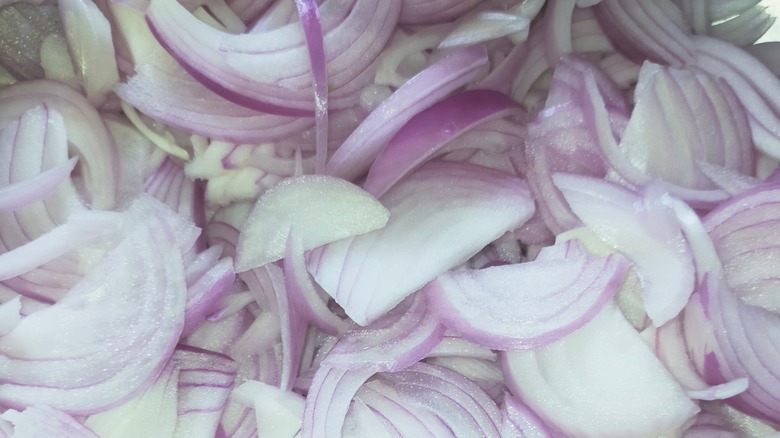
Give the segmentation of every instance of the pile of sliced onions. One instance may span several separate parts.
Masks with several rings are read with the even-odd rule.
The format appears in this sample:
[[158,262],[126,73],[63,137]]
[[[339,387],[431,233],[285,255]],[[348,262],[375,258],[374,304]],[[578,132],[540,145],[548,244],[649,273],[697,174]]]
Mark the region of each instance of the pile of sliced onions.
[[780,437],[780,46],[769,0],[699,1],[695,0],[0,0],[0,438],[5,437],[512,437]]

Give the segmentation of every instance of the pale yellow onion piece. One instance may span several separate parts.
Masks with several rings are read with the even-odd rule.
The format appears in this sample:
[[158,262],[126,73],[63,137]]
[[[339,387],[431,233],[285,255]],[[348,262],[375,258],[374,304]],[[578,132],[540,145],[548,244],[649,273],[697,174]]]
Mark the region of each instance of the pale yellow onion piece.
[[284,180],[264,193],[255,204],[242,230],[237,247],[236,272],[242,272],[283,258],[289,233],[291,229],[300,237],[305,251],[334,241],[366,233],[384,227],[389,218],[389,211],[366,191],[340,178],[321,175],[304,175]]
[[69,51],[79,75],[87,98],[94,105],[102,105],[105,101],[107,95],[119,81],[119,75],[115,60],[115,53],[112,38],[110,23],[92,0],[60,0],[58,3]]
[[172,436],[176,427],[177,415],[177,394],[179,370],[173,362],[169,362],[155,383],[142,393],[122,404],[106,411],[91,415],[84,424],[104,438],[126,438],[164,436]]

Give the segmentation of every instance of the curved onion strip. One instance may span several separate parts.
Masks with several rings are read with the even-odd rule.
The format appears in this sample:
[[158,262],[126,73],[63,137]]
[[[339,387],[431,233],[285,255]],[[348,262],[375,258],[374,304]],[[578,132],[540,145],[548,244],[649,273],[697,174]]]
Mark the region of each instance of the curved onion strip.
[[597,179],[559,173],[552,177],[574,213],[606,243],[624,254],[635,263],[637,273],[642,284],[642,301],[654,325],[658,327],[675,317],[685,306],[694,288],[694,264],[692,251],[683,235],[681,227],[673,209],[664,203],[664,195],[648,191],[643,198],[619,186]]
[[327,65],[323,45],[323,35],[317,3],[312,0],[296,0],[296,5],[304,31],[305,40],[311,64],[312,77],[314,86],[316,133],[316,173],[320,174],[324,172],[325,165],[327,158],[328,112],[328,88]]
[[[294,116],[314,116],[315,106],[311,91],[312,79],[300,28],[294,32],[301,36],[281,39],[293,42],[291,46],[277,45],[279,31],[256,35],[248,34],[236,36],[221,32],[201,22],[173,0],[153,0],[147,10],[147,20],[153,33],[160,43],[193,77],[215,93],[237,104],[272,114]],[[351,3],[330,1],[323,5],[321,12],[325,52],[332,89],[329,100],[329,107],[342,110],[354,103],[358,84],[354,81],[369,65],[389,37],[400,9],[400,1],[359,0],[354,2],[354,8],[343,20],[337,21]],[[268,69],[267,65],[276,65],[275,69]],[[333,12],[335,19],[328,17]]]
[[236,271],[242,272],[280,259],[284,256],[289,234],[293,228],[301,240],[303,249],[308,250],[338,240],[380,229],[387,223],[390,212],[371,195],[353,184],[335,177],[322,175],[303,175],[283,180],[268,190],[258,199],[247,218],[238,240],[236,262]]
[[224,408],[231,392],[236,375],[237,368],[235,362],[227,356],[210,351],[184,345],[179,345],[173,355],[172,359],[179,368],[177,402],[177,416],[175,438],[183,438],[190,437],[200,434],[211,436],[215,434]]
[[94,414],[88,417],[85,424],[102,436],[149,436],[157,433],[174,436],[177,419],[177,396],[179,372],[174,362],[169,361],[154,382],[146,388],[143,392],[124,403],[111,409]]
[[694,58],[694,47],[684,23],[681,11],[671,1],[665,0],[663,7],[653,0],[639,0],[631,2],[623,2],[619,0],[604,0],[595,7],[596,16],[615,47],[630,59],[640,63],[645,59],[669,65],[678,66],[686,64]]
[[488,90],[474,90],[464,92],[447,98],[416,115],[403,126],[374,161],[363,185],[365,190],[377,197],[385,193],[389,188],[417,166],[434,156],[452,140],[481,123],[506,116],[522,114],[519,105],[503,94]]
[[434,414],[449,428],[454,436],[470,436],[499,437],[501,420],[500,412],[495,402],[475,383],[456,372],[440,366],[419,362],[402,371],[378,374],[378,378],[390,384],[399,394],[404,402],[414,408]]
[[21,275],[41,266],[71,251],[82,247],[91,240],[118,231],[121,224],[121,218],[114,213],[104,212],[81,212],[72,214],[67,223],[57,227],[26,244],[0,254],[0,280],[5,280]]
[[[3,413],[0,418],[9,422],[14,425],[13,434],[3,435],[8,437],[15,436],[48,436],[52,437],[59,436],[66,436],[76,438],[99,438],[99,435],[86,426],[67,414],[63,412],[45,405],[38,405],[26,408],[22,413],[14,410],[8,410]],[[4,432],[0,428],[0,433]]]
[[670,191],[695,205],[725,199],[726,194],[713,187],[709,179],[698,170],[698,160],[725,167],[749,176],[754,173],[754,158],[747,118],[736,94],[725,84],[718,84],[715,79],[702,73],[666,68],[646,62],[641,71],[635,94],[636,105],[620,141],[619,147],[630,164],[616,163],[614,154],[608,154],[616,170],[620,172],[628,165],[632,165],[645,174],[644,180],[634,180],[635,172],[620,173],[631,182],[638,185],[645,183],[653,176],[658,176],[671,184]]
[[358,391],[353,401],[363,402],[386,421],[385,426],[396,430],[401,437],[409,436],[433,438],[447,436],[452,432],[443,421],[432,413],[425,410],[415,409],[406,402],[390,383],[379,379],[373,379],[365,383]]
[[109,92],[119,81],[119,76],[115,59],[110,23],[92,0],[62,0],[57,3],[60,11],[60,15],[71,56],[75,60],[74,65],[78,70],[81,83],[88,100],[96,106],[102,105],[105,101]]
[[328,334],[336,336],[345,333],[351,324],[348,320],[341,319],[330,310],[327,305],[327,295],[317,290],[307,271],[302,242],[298,235],[290,233],[283,263],[286,287],[291,305],[295,307],[297,312],[314,326]]
[[747,191],[731,199],[708,214],[704,221],[707,230],[715,245],[719,260],[723,263],[725,277],[731,290],[745,303],[761,307],[771,311],[780,311],[780,302],[777,298],[779,284],[772,258],[780,249],[780,242],[773,231],[780,221],[780,215],[777,210],[780,202],[780,188],[773,185],[763,185]]
[[447,22],[465,13],[479,4],[480,0],[404,0],[400,13],[399,20],[399,24],[431,24]]
[[6,127],[10,121],[21,116],[26,111],[42,104],[60,113],[65,123],[68,141],[80,157],[79,166],[84,182],[86,200],[94,209],[110,209],[115,206],[118,188],[117,161],[118,157],[115,143],[98,113],[82,95],[61,83],[44,80],[40,81],[25,81],[0,89],[0,128]]
[[[13,184],[18,181],[26,181],[48,168],[68,162],[68,141],[65,122],[59,112],[44,105],[39,105],[24,112],[19,120],[11,122],[0,134],[0,185]],[[73,182],[69,181],[60,186],[49,196],[42,201],[34,203],[8,214],[0,214],[0,249],[5,252],[28,245],[35,239],[67,223],[70,215],[86,211]],[[65,294],[81,277],[88,268],[89,263],[84,256],[72,253],[64,257],[55,258],[59,253],[54,254],[45,265],[28,273],[18,272],[14,275],[24,273],[18,277],[6,279],[4,283],[19,293],[48,302],[54,302]],[[12,270],[21,266],[33,267],[41,264],[36,261],[18,259],[8,267]],[[62,246],[56,239],[48,239],[48,243],[42,241],[27,247],[28,251],[36,247],[41,248],[50,244]],[[90,230],[85,235],[94,235]]]
[[[390,210],[390,219],[384,228],[362,235],[338,241],[314,250],[310,256],[308,266],[315,279],[344,309],[347,315],[360,325],[366,325],[377,319],[436,276],[465,261],[507,231],[518,227],[531,217],[535,206],[529,201],[526,183],[505,173],[473,165],[444,162],[428,162],[384,194],[380,201]],[[426,260],[425,264],[417,263],[421,258]]]
[[760,150],[776,158],[780,157],[780,102],[776,92],[780,87],[780,79],[759,61],[747,52],[733,45],[708,37],[694,37],[694,42],[697,53],[695,65],[715,76],[722,78],[731,86],[747,113],[755,146]]
[[553,438],[557,433],[547,426],[542,419],[520,400],[510,394],[506,393],[503,402],[501,406],[503,419],[501,433],[503,438]]
[[720,351],[705,356],[703,374],[707,382],[715,385],[745,376],[749,378],[749,385],[746,391],[727,400],[729,404],[750,415],[776,423],[780,418],[780,370],[778,370],[778,351],[773,346],[780,342],[780,316],[760,308],[740,303],[717,273],[712,273],[704,278],[699,290]]
[[[134,214],[151,213],[150,221],[141,223],[113,250],[102,259],[67,296],[55,304],[23,319],[13,331],[0,339],[0,371],[5,377],[0,387],[0,400],[10,406],[26,406],[44,398],[49,405],[69,413],[84,414],[97,412],[121,403],[144,389],[154,380],[173,351],[183,326],[186,289],[181,253],[192,242],[191,231],[174,229],[179,219],[157,204],[140,205]],[[95,327],[110,327],[119,323],[124,335],[118,338],[116,330],[95,330]],[[82,379],[73,380],[72,375],[82,375]],[[146,274],[139,279],[139,271]]]
[[396,371],[401,370],[426,357],[441,340],[444,333],[444,327],[426,309],[425,299],[419,295],[408,298],[382,318],[365,327],[354,327],[343,335],[323,361],[321,365],[347,369],[355,369],[370,368],[376,371]]
[[458,332],[464,337],[486,347],[501,350],[512,350],[524,348],[538,348],[556,341],[570,334],[589,321],[611,299],[622,283],[629,265],[622,257],[614,255],[604,258],[590,256],[577,241],[564,242],[563,258],[548,258],[543,249],[536,261],[518,264],[506,265],[477,270],[460,270],[441,275],[423,289],[432,311],[447,327]]
[[74,157],[69,160],[48,170],[42,172],[38,175],[27,180],[11,184],[4,187],[0,188],[0,213],[11,212],[27,205],[43,200],[57,190],[60,184],[67,180],[77,163],[79,157]]
[[[569,435],[584,436],[657,436],[681,426],[699,410],[668,373],[639,335],[615,306],[608,306],[585,326],[562,340],[538,350],[527,350],[503,353],[504,369],[509,389],[549,424]],[[592,403],[592,390],[600,393],[600,403]],[[633,414],[637,409],[654,415],[638,416]]]
[[374,374],[373,370],[367,369],[345,370],[324,366],[320,366],[315,375],[305,403],[303,422],[301,430],[301,438],[334,438],[341,437],[343,425],[352,399],[360,387]]
[[479,72],[488,62],[485,49],[481,45],[457,50],[438,62],[430,66],[409,80],[378,106],[355,130],[334,153],[326,167],[326,174],[340,177],[348,180],[352,180],[362,175],[396,133],[415,115],[444,98],[448,94],[473,80],[478,76]]

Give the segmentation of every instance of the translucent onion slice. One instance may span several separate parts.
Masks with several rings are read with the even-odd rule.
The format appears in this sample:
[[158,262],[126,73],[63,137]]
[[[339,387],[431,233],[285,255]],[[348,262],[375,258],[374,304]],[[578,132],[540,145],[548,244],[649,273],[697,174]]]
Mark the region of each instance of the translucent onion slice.
[[38,176],[0,188],[0,213],[11,212],[29,204],[43,200],[54,192],[58,188],[60,184],[66,181],[76,165],[78,158],[74,157],[64,163],[42,172]]
[[655,326],[659,327],[673,318],[684,308],[694,288],[694,269],[693,254],[682,232],[681,226],[672,208],[664,202],[664,194],[649,191],[642,197],[620,186],[595,178],[560,173],[553,175],[553,179],[573,211],[582,222],[596,233],[600,239],[625,255],[635,263],[636,271],[642,285],[642,300],[649,316]]
[[[646,437],[660,436],[681,426],[699,410],[654,355],[648,346],[615,306],[608,306],[590,322],[569,336],[542,349],[508,352],[503,355],[506,382],[512,392],[548,423],[570,436],[588,436],[611,437],[639,436]],[[598,394],[598,399],[594,400],[594,394]],[[642,411],[646,415],[635,415]]]
[[[300,26],[294,29],[288,27],[260,34],[233,35],[215,29],[200,21],[175,1],[153,0],[147,10],[147,20],[153,33],[160,43],[191,75],[208,88],[223,97],[242,106],[272,114],[292,116],[314,116],[315,103],[310,65]],[[328,63],[329,91],[329,107],[336,109],[343,109],[355,104],[358,91],[368,84],[355,81],[367,68],[386,43],[394,27],[401,6],[400,1],[359,0],[352,2],[327,2],[321,9],[325,56]],[[277,66],[269,70],[268,65]]]
[[502,93],[485,90],[473,90],[451,96],[416,115],[403,126],[374,161],[363,185],[364,189],[375,196],[380,196],[404,176],[426,160],[438,154],[452,140],[482,123],[510,115],[521,116],[522,112],[519,105]]
[[327,174],[352,180],[363,175],[390,140],[412,117],[442,99],[453,91],[474,80],[488,61],[485,49],[481,45],[457,50],[419,73],[404,84],[378,106],[355,130],[334,153],[326,167]]
[[694,47],[681,10],[670,0],[642,0],[631,2],[623,2],[619,0],[604,0],[594,8],[599,22],[615,47],[630,59],[639,62],[648,59],[654,62],[675,66],[680,66],[688,63],[694,58]]
[[445,329],[426,309],[425,299],[419,294],[408,298],[382,318],[365,327],[354,327],[343,335],[322,362],[322,366],[330,366],[346,369],[360,369],[369,368],[377,371],[394,371],[401,370],[420,360],[430,353],[441,340]]
[[239,238],[237,247],[236,270],[240,272],[284,258],[288,237],[292,228],[301,240],[303,249],[307,250],[337,240],[372,231],[382,227],[387,223],[389,212],[375,199],[365,191],[341,179],[328,176],[305,175],[284,180],[267,191],[259,198],[249,215]]
[[[492,267],[478,270],[458,270],[441,275],[423,288],[432,312],[448,327],[470,340],[492,349],[505,350],[542,347],[565,337],[589,321],[614,295],[621,286],[628,268],[628,262],[620,256],[614,254],[606,258],[590,256],[576,240],[561,244],[563,249],[543,249],[536,261]],[[550,251],[563,251],[563,257],[547,256]]]
[[[58,410],[45,405],[31,406],[20,412],[10,409],[0,415],[0,419],[5,420],[13,424],[13,432],[3,436],[12,437],[40,437],[45,436],[50,437],[97,438],[101,437],[92,430],[64,412]],[[4,432],[0,425],[0,432]]]
[[[0,371],[5,377],[0,387],[0,401],[14,407],[29,406],[44,398],[51,407],[75,414],[90,414],[115,406],[141,392],[153,382],[164,367],[177,342],[183,326],[186,289],[181,253],[194,243],[193,228],[181,227],[180,220],[159,204],[146,204],[137,207],[136,214],[148,213],[116,248],[110,252],[60,301],[23,319],[10,333],[0,339]],[[74,380],[73,375],[84,376]],[[104,326],[107,330],[94,330]]]
[[776,264],[771,261],[780,253],[780,241],[775,231],[780,219],[778,208],[780,201],[780,188],[773,185],[764,185],[746,191],[722,204],[705,217],[704,224],[715,245],[718,257],[723,265],[725,277],[731,290],[742,302],[776,312],[780,312],[780,281]]
[[534,210],[527,187],[523,181],[505,173],[473,165],[434,161],[425,164],[395,186],[380,199],[390,212],[390,219],[384,228],[359,236],[334,242],[311,253],[308,266],[315,279],[344,309],[347,315],[360,325],[367,325],[377,319],[436,276],[467,260],[488,244],[509,230],[517,228],[530,218]]
[[404,24],[432,24],[446,22],[462,15],[479,4],[479,0],[404,0],[400,13],[399,19],[399,23]]
[[503,438],[552,438],[557,435],[557,431],[552,430],[544,421],[519,399],[507,393],[501,406],[502,412],[502,426],[501,433]]
[[68,49],[77,68],[81,83],[87,98],[93,105],[100,106],[105,102],[107,95],[119,81],[119,76],[116,63],[110,23],[95,3],[91,0],[63,0],[58,3],[60,15],[68,45]]

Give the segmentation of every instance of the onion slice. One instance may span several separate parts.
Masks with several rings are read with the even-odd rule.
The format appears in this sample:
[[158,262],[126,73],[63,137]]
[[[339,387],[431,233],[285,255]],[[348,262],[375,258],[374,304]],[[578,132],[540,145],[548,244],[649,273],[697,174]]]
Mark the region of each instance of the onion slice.
[[385,226],[390,213],[373,197],[361,189],[343,180],[328,176],[305,175],[284,180],[267,191],[258,200],[253,208],[239,237],[236,261],[236,272],[242,272],[283,258],[291,228],[300,237],[304,251],[337,240],[372,231]]
[[[513,394],[521,399],[549,424],[572,436],[622,437],[627,436],[660,436],[681,426],[699,410],[659,361],[634,329],[615,306],[608,306],[588,324],[562,340],[538,350],[526,350],[503,353],[506,382]],[[598,403],[594,403],[593,394],[599,394]],[[647,415],[634,415],[639,411]]]
[[[542,347],[565,337],[586,323],[601,310],[621,286],[628,268],[627,261],[615,253],[605,258],[591,256],[577,241],[572,240],[561,244],[564,248],[543,249],[536,261],[518,264],[498,266],[477,270],[458,270],[441,275],[423,289],[432,311],[445,325],[470,340],[492,349],[505,350]],[[546,252],[563,252],[563,257],[548,257]]]
[[42,200],[57,190],[60,184],[67,180],[77,163],[79,157],[73,157],[67,161],[41,173],[37,176],[21,182],[14,183],[4,187],[0,188],[0,213],[11,212],[25,206]]
[[[29,406],[44,398],[51,407],[75,414],[90,414],[117,405],[142,391],[155,380],[173,351],[183,326],[186,289],[180,249],[193,243],[186,230],[172,229],[181,221],[159,204],[139,206],[140,212],[151,212],[110,252],[59,302],[24,318],[11,332],[0,339],[0,372],[5,376],[0,388],[0,400],[11,407]],[[95,330],[95,327],[111,327],[121,325],[121,330]],[[73,375],[84,376],[75,381]]]
[[447,270],[464,262],[489,243],[508,231],[519,227],[532,216],[534,209],[527,187],[522,180],[495,170],[468,164],[435,161],[425,164],[395,186],[380,199],[390,212],[390,219],[384,228],[355,237],[334,242],[311,253],[308,266],[315,279],[344,309],[347,315],[360,325],[366,325],[376,320],[426,283]]

